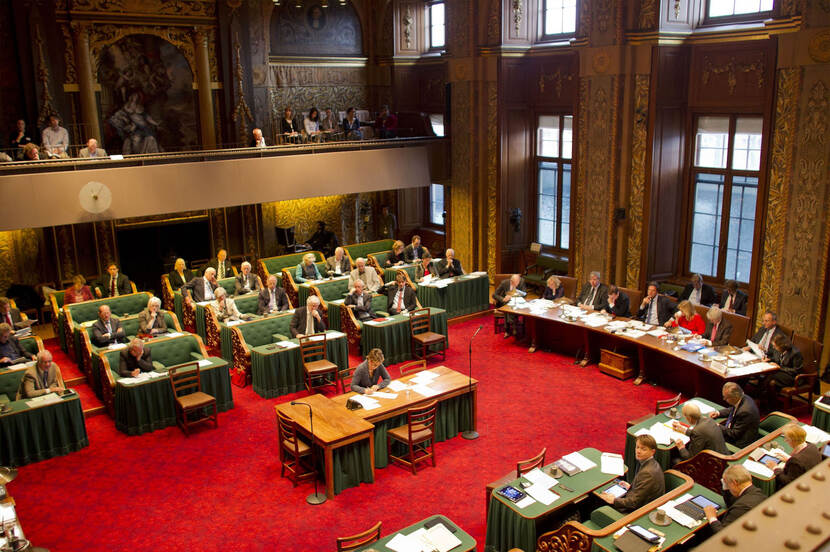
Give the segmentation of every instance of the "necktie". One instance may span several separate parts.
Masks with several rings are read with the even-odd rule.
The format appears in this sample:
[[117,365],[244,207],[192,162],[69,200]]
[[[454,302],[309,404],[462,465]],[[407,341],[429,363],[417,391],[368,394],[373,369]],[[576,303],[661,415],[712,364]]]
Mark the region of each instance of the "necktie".
[[598,288],[598,286],[593,288],[593,292],[592,293],[591,298],[588,304],[592,306],[593,306],[596,295]]
[[767,352],[769,345],[770,337],[772,333],[772,330],[767,330],[763,337],[761,341],[760,347],[763,351]]
[[403,290],[401,288],[398,292],[397,311],[400,313],[402,310]]
[[269,310],[273,311],[276,307],[275,290],[271,290],[270,295]]
[[106,324],[106,328],[107,332],[106,333],[110,334],[111,338],[113,337],[112,334],[112,328],[111,323],[109,320]]
[[731,409],[725,425],[726,428],[731,428],[734,416],[735,413],[739,405],[735,405]]
[[111,295],[112,297],[116,296],[116,283],[115,278],[111,278]]
[[9,325],[13,327],[13,324],[11,316],[10,311],[6,313],[6,320]]
[[712,331],[710,338],[710,342],[711,340],[714,344],[716,333],[717,335],[717,329],[719,324],[714,324],[712,330]]
[[730,309],[732,304],[732,295],[728,295],[726,301],[724,305],[724,309]]
[[48,386],[48,370],[47,370],[43,372],[42,373],[42,378],[43,388],[47,388]]
[[307,313],[306,335],[310,335],[315,333],[314,322],[313,318],[312,311],[308,310]]

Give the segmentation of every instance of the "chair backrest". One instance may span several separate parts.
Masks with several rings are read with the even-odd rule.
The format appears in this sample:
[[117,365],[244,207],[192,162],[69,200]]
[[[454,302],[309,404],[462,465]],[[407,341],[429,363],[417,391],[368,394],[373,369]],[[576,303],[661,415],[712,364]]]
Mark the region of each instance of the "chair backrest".
[[793,339],[794,334],[794,330],[779,323],[777,326],[784,334],[785,336],[791,340]]
[[201,391],[201,386],[200,371],[198,362],[191,362],[174,367],[169,369],[168,374],[171,387],[174,397],[178,397],[195,392]]
[[424,370],[426,367],[426,360],[417,360],[405,363],[400,366],[400,372],[402,376],[407,374],[414,373]]
[[303,363],[305,363],[326,358],[327,349],[326,344],[326,333],[320,333],[305,336],[299,339],[300,352]]
[[232,329],[233,332],[238,332],[247,347],[251,348],[272,343],[274,334],[279,334],[290,337],[290,322],[293,316],[293,313],[284,313],[275,316],[271,316],[235,325]]
[[[699,305],[693,305],[694,307],[695,312],[698,314],[706,321],[706,316],[709,310],[709,306]],[[728,313],[723,313],[726,314]]]
[[530,459],[517,462],[516,478],[520,477],[524,474],[538,467],[543,466],[545,462],[546,448],[543,448],[539,454]]
[[747,339],[750,326],[750,321],[748,317],[743,315],[727,312],[723,312],[723,318],[728,321],[733,327],[732,334],[730,335],[729,344],[737,347],[741,347],[745,345]]
[[304,255],[310,253],[314,254],[316,262],[325,262],[325,257],[320,251],[305,251],[304,252],[260,259],[258,264],[260,269],[260,276],[263,280],[264,285],[269,274],[279,274],[285,268],[295,267],[301,262]]
[[230,277],[221,279],[217,280],[217,282],[220,286],[224,288],[227,293],[227,295],[232,297],[236,291],[235,284],[236,280],[235,277]]
[[136,314],[146,308],[148,302],[152,295],[150,292],[141,292],[115,297],[99,299],[66,305],[63,310],[71,315],[72,322],[76,323],[80,323],[91,320],[95,320],[98,316],[98,309],[100,305],[109,305],[112,314],[120,317],[126,314]]
[[348,245],[344,247],[345,252],[349,255],[353,265],[355,260],[360,257],[367,258],[370,253],[375,253],[383,251],[391,251],[395,240],[393,239],[384,239],[371,242],[367,242]]
[[818,372],[818,365],[822,353],[823,345],[819,342],[798,334],[794,334],[792,340],[794,347],[798,349],[802,354],[803,358],[803,373],[808,374],[813,374]]
[[573,300],[576,298],[577,284],[576,278],[568,276],[557,276],[562,284],[564,292],[564,297]]
[[428,308],[421,309],[418,309],[410,313],[409,319],[410,329],[410,335],[416,335],[421,333],[430,331],[430,312]]
[[382,521],[365,531],[348,537],[336,537],[337,552],[346,552],[360,549],[379,540],[381,531]]
[[426,431],[431,435],[434,431],[435,420],[437,411],[437,401],[433,401],[423,406],[407,410],[407,421],[409,436],[409,440],[412,441],[415,434]]
[[21,386],[22,381],[27,369],[22,367],[13,367],[10,369],[2,369],[6,371],[0,372],[0,395],[5,395],[9,401],[14,401]]
[[44,350],[42,339],[38,336],[34,335],[30,335],[30,336],[19,338],[18,341],[22,349],[28,353],[36,355],[42,350]]
[[284,448],[290,452],[297,458],[299,455],[299,441],[297,435],[297,426],[295,421],[277,409],[278,434],[280,442],[280,447]]
[[659,414],[670,409],[678,406],[682,401],[682,393],[680,393],[674,397],[667,399],[661,400],[657,399],[655,409],[655,414]]
[[623,293],[625,293],[629,300],[630,310],[630,316],[635,317],[638,311],[643,298],[643,293],[641,290],[637,289],[623,287],[619,287],[619,290]]

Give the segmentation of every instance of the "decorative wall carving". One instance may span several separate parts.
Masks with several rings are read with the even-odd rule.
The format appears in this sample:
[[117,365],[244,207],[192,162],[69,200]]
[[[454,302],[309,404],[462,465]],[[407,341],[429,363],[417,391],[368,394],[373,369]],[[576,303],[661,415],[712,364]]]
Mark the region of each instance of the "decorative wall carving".
[[641,0],[638,21],[638,26],[640,30],[650,30],[656,27],[657,23],[657,0]]
[[[576,223],[574,227],[571,249],[573,254],[573,261],[572,265],[574,270],[573,276],[581,280],[584,274],[583,241],[586,226],[583,215],[585,209],[587,189],[586,182],[586,167],[589,163],[577,161],[576,195]],[[588,135],[587,131],[588,123],[588,101],[591,88],[590,79],[582,76],[579,80],[579,106],[577,120],[577,151],[574,156],[577,160],[588,159]]]
[[37,79],[41,88],[40,108],[37,123],[38,128],[44,128],[51,115],[58,115],[57,110],[53,104],[53,99],[50,90],[50,73],[44,50],[46,46],[41,34],[40,24],[36,24],[34,44],[37,57]]
[[593,17],[595,18],[599,31],[603,33],[607,32],[613,15],[615,11],[614,0],[594,0],[591,6],[594,11]]
[[402,24],[401,22],[402,33],[406,49],[412,49],[413,45],[413,27],[415,20],[411,4],[407,4],[405,12],[402,15]]
[[219,208],[217,209],[210,209],[209,213],[212,241],[212,245],[214,252],[218,252],[219,249],[227,249],[228,245],[227,244],[228,238],[227,233],[226,214],[225,209]]
[[550,74],[540,73],[538,83],[540,95],[545,92],[546,87],[546,83],[553,83],[553,88],[557,98],[561,98],[563,86],[563,82],[569,82],[573,80],[574,76],[572,73],[563,73],[561,68],[557,68],[556,71]]
[[650,74],[637,74],[635,80],[633,130],[632,128],[631,167],[629,198],[629,211],[628,215],[629,225],[626,270],[626,287],[639,289],[643,238],[643,206],[645,199],[648,141],[648,126]]
[[474,129],[471,124],[472,120],[469,114],[473,112],[473,99],[472,83],[465,81],[458,81],[452,83],[452,107],[451,111],[453,134],[458,139],[453,139],[451,155],[452,161],[452,186],[450,187],[452,216],[448,246],[456,249],[459,260],[466,266],[472,267],[475,249],[474,222],[475,202],[473,196],[471,173],[471,159],[473,152]]
[[[300,242],[304,241],[310,238],[316,230],[317,221],[322,220],[329,228],[335,232],[343,244],[355,243],[356,216],[346,216],[346,213],[355,213],[355,206],[358,199],[358,194],[342,195],[301,199],[267,203],[262,204],[262,228],[272,229],[274,227],[295,227],[295,239]],[[369,203],[370,211],[374,202],[374,194],[363,194],[364,199]]]
[[64,46],[64,58],[65,72],[64,83],[69,84],[74,84],[78,82],[74,50],[74,40],[69,25],[60,25]]
[[98,255],[97,259],[102,266],[99,267],[99,272],[104,272],[108,266],[104,266],[111,262],[118,262],[117,248],[115,242],[114,221],[100,221],[94,223],[95,235],[97,246]]
[[830,30],[825,30],[813,36],[810,40],[808,46],[808,51],[810,56],[814,61],[824,63],[830,62]]
[[32,285],[39,283],[39,279],[40,230],[29,229],[14,231],[0,232],[0,295],[4,294],[12,283],[22,283]]
[[247,142],[248,136],[248,132],[247,121],[253,121],[253,116],[245,98],[243,82],[244,74],[244,69],[242,64],[241,47],[239,40],[238,34],[236,34],[234,44],[235,57],[234,60],[234,69],[236,81],[236,91],[238,98],[236,105],[232,113],[232,119],[236,125],[238,139],[243,145]]
[[501,0],[490,0],[487,21],[487,36],[488,44],[499,44],[501,39],[500,33],[501,23]]
[[272,65],[270,69],[271,73],[271,81],[276,86],[269,88],[272,115],[278,120],[286,105],[291,105],[296,112],[307,110],[312,106],[320,108],[331,106],[335,112],[344,111],[349,106],[368,107],[368,93],[366,71],[366,67],[327,67],[300,65]]
[[131,14],[139,13],[169,15],[214,17],[216,13],[216,0],[176,0],[172,1],[166,0],[56,0],[56,11],[88,11]]
[[523,15],[523,5],[522,0],[511,0],[511,17],[516,35],[519,35],[521,28],[522,21]]
[[498,84],[490,81],[487,85],[487,217],[487,243],[491,245],[487,248],[487,271],[491,279],[494,279],[497,271],[496,256],[499,241],[498,234],[500,227],[498,213],[498,156],[499,152],[498,143]]
[[750,63],[738,62],[734,56],[730,57],[728,62],[717,66],[713,64],[709,56],[705,56],[702,77],[702,81],[704,85],[708,85],[712,75],[726,74],[728,87],[730,95],[734,94],[737,83],[737,72],[747,73],[751,72],[757,74],[757,86],[760,90],[764,85],[764,75],[765,67],[763,59],[760,55],[755,62]]
[[296,8],[294,2],[284,2],[283,5],[274,9],[271,18],[270,37],[271,55],[280,56],[360,56],[363,52],[362,34],[360,18],[350,2],[341,6],[337,1],[331,1],[326,9],[316,2],[304,3],[301,9]]

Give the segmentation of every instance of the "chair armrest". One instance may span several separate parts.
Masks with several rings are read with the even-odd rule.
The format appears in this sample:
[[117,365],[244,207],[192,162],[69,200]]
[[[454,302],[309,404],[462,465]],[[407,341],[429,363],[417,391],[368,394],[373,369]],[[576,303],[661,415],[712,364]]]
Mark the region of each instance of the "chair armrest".
[[192,359],[197,360],[201,360],[205,358],[201,353],[193,352],[191,352],[190,355]]
[[388,312],[384,311],[378,311],[375,313],[381,316],[379,317],[389,317],[390,315]]
[[272,336],[275,340],[280,341],[288,341],[291,339],[290,338],[282,334],[276,333]]
[[806,385],[814,382],[818,375],[817,373],[811,373],[809,374],[800,374],[796,375],[794,383],[794,387],[799,387],[802,385]]
[[157,361],[152,361],[152,364],[156,370],[157,371],[164,371],[166,368],[161,362]]

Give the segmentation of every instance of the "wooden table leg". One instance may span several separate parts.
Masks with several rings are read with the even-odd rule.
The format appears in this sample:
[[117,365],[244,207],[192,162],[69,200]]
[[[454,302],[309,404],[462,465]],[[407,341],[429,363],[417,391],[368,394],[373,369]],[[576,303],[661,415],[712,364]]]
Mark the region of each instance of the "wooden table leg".
[[645,351],[644,346],[638,345],[637,350],[638,348],[638,364],[639,362],[638,371],[638,378],[645,378]]
[[324,465],[326,485],[326,495],[328,499],[333,499],[335,495],[334,494],[333,467],[333,448],[328,446],[324,450]]
[[372,477],[372,483],[375,479],[375,469],[374,462],[375,464],[374,441],[374,428],[368,432],[370,453],[370,466]]
[[583,337],[585,354],[583,358],[589,362],[591,361],[591,353],[589,331],[587,328],[583,328]]

